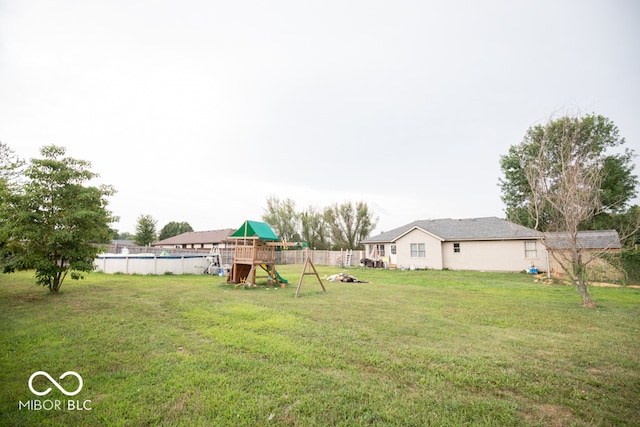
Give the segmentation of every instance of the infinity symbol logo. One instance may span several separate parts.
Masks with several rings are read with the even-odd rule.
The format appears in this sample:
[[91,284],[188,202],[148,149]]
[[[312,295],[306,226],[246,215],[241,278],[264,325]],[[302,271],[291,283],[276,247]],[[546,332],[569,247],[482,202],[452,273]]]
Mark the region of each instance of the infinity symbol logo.
[[73,371],[68,371],[62,374],[59,378],[61,380],[69,375],[75,376],[79,381],[79,386],[75,391],[71,392],[67,391],[46,372],[42,371],[37,371],[30,376],[28,384],[29,388],[33,394],[40,396],[46,395],[53,389],[50,387],[45,390],[46,391],[40,392],[36,391],[33,387],[32,383],[34,378],[39,375],[43,375],[55,386],[64,394],[68,396],[73,396],[79,393],[83,386],[83,381],[81,376],[77,373]]

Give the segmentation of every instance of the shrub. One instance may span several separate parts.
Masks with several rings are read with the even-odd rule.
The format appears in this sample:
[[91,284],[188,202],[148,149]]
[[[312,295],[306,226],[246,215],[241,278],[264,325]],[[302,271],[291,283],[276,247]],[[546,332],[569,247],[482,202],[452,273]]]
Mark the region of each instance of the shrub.
[[626,278],[629,283],[640,284],[640,248],[635,250],[627,250],[620,252],[620,256],[622,267],[625,273]]
[[615,253],[608,254],[605,256],[606,260],[619,267],[624,274],[624,280],[626,284],[640,284],[640,249],[634,250],[625,250]]

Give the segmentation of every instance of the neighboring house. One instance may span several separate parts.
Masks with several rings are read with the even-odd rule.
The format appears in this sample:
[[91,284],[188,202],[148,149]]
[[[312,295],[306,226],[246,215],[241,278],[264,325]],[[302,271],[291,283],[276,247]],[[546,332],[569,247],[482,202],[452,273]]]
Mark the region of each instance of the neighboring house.
[[187,232],[159,241],[153,243],[152,246],[162,248],[185,249],[199,249],[226,248],[234,246],[234,242],[228,238],[235,230],[233,229],[224,229],[220,230],[203,231],[191,232]]
[[371,237],[363,241],[366,246],[367,253],[373,253],[387,261],[389,266],[405,268],[495,271],[521,271],[529,269],[533,265],[539,267],[546,265],[545,250],[539,235],[535,230],[495,217],[484,218],[422,220],[413,222],[376,236]]

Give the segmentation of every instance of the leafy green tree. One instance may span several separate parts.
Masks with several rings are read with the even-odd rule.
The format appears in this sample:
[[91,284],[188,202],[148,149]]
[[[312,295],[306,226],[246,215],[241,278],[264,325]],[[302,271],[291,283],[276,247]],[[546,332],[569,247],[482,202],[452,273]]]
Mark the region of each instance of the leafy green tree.
[[623,241],[624,246],[629,250],[640,250],[640,205],[632,205],[629,209],[623,216],[621,220],[622,224],[621,229],[626,231]]
[[141,246],[146,246],[156,241],[157,236],[156,231],[156,227],[157,221],[150,215],[140,215],[137,220],[136,231],[134,238],[134,244]]
[[98,175],[90,171],[91,163],[64,156],[67,149],[54,145],[41,148],[42,159],[32,159],[25,171],[26,181],[14,197],[16,211],[9,224],[13,256],[5,270],[24,269],[35,269],[36,282],[54,293],[58,292],[69,271],[73,279],[82,278],[81,272],[92,271],[95,258],[100,249],[98,244],[107,242],[111,236],[110,224],[117,220],[107,208],[107,198],[116,192],[109,186],[94,187],[85,184]]
[[177,222],[173,221],[166,224],[161,230],[158,239],[163,240],[175,236],[179,235],[186,232],[192,232],[194,231],[190,224],[186,222]]
[[294,201],[290,199],[281,200],[274,196],[267,197],[267,205],[266,212],[262,215],[262,220],[269,224],[280,239],[287,241],[296,241],[300,240],[299,225],[299,221],[300,217],[296,210]]
[[301,240],[307,242],[310,248],[317,249],[330,249],[329,232],[325,218],[322,212],[310,206],[308,209],[300,214],[301,230]]
[[[579,292],[584,306],[594,307],[587,287],[589,281],[587,264],[598,258],[597,254],[584,255],[578,240],[578,232],[590,224],[598,224],[604,216],[623,212],[629,199],[635,195],[637,177],[632,175],[633,165],[630,161],[634,156],[632,151],[627,149],[621,154],[610,151],[624,143],[624,139],[619,136],[617,127],[608,119],[601,116],[565,117],[551,121],[544,126],[538,125],[528,130],[522,143],[511,148],[508,156],[503,157],[501,163],[506,178],[501,181],[508,217],[542,232],[541,239],[567,249],[550,252]],[[551,236],[546,232],[558,232]]]
[[582,229],[589,230],[601,230],[614,229],[618,231],[624,249],[634,249],[640,245],[640,205],[632,205],[625,212],[615,213],[602,213],[593,217],[593,218],[586,222]]
[[325,208],[324,217],[330,231],[333,245],[334,248],[357,249],[363,248],[360,242],[368,236],[375,227],[377,223],[377,218],[375,218],[373,213],[365,202],[360,201],[355,204],[351,202],[346,202],[340,205],[336,204],[332,206]]
[[0,182],[6,185],[16,187],[19,183],[19,179],[22,173],[22,170],[26,163],[23,159],[19,158],[11,147],[0,141]]
[[11,227],[11,221],[18,208],[16,205],[16,196],[19,190],[20,182],[25,162],[16,155],[13,149],[4,143],[0,142],[0,265],[3,270],[11,270],[10,260],[13,255],[10,247],[11,245],[10,239],[12,234]]
[[0,230],[4,229],[2,224],[5,224],[7,219],[12,216],[11,212],[15,210],[12,205],[12,196],[17,192],[19,188],[25,162],[16,155],[13,149],[4,143],[0,142],[0,207],[1,211],[0,220]]
[[129,232],[123,232],[119,233],[116,233],[115,237],[114,237],[115,239],[124,240],[132,240],[134,236],[134,235]]
[[500,164],[504,177],[499,180],[502,193],[502,199],[506,206],[507,219],[532,228],[547,228],[556,216],[553,205],[545,204],[543,209],[537,205],[527,178],[527,171],[532,167],[538,167],[540,149],[544,143],[545,156],[548,160],[547,169],[541,172],[550,179],[555,180],[562,172],[561,168],[562,160],[568,154],[582,158],[590,164],[595,164],[599,172],[599,207],[592,220],[581,223],[581,229],[596,225],[612,228],[605,220],[613,214],[620,214],[626,210],[628,202],[634,198],[637,192],[638,178],[633,174],[635,153],[629,148],[623,148],[625,141],[612,121],[600,115],[588,115],[583,117],[566,117],[552,121],[545,125],[536,125],[528,129],[522,142],[509,148],[508,154],[501,157]]

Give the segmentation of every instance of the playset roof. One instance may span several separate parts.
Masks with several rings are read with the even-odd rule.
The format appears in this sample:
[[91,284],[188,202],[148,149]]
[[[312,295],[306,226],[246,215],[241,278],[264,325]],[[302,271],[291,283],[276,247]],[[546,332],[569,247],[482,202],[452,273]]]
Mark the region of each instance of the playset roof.
[[229,236],[231,238],[256,238],[261,240],[270,241],[276,241],[280,240],[268,224],[263,222],[246,220],[241,227]]

